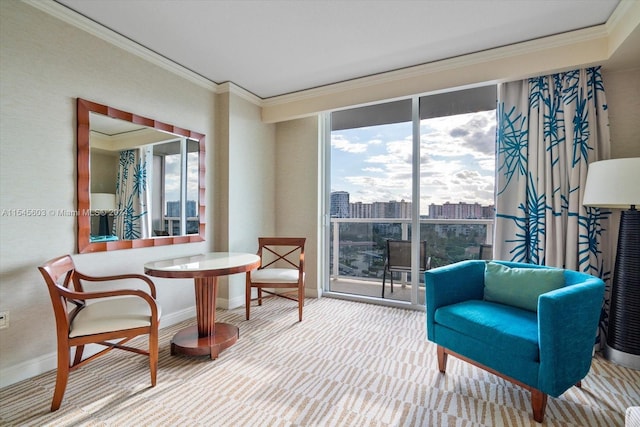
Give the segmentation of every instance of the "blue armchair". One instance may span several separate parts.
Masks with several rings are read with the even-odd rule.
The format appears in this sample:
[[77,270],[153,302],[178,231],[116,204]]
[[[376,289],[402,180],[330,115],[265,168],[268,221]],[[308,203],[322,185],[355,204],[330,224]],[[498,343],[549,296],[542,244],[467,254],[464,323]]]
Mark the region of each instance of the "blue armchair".
[[[531,392],[531,401],[534,419],[539,422],[543,421],[548,395],[558,397],[573,385],[578,385],[589,372],[604,293],[604,281],[585,273],[529,264],[501,261],[486,262],[481,260],[471,260],[425,271],[427,338],[437,344],[439,372],[445,373],[447,355],[451,355],[477,366],[527,389]],[[496,277],[512,281],[499,290],[505,295],[495,295]],[[543,272],[553,275],[562,282],[549,286]],[[531,295],[531,290],[542,283],[541,293]],[[528,292],[529,303],[518,300]]]

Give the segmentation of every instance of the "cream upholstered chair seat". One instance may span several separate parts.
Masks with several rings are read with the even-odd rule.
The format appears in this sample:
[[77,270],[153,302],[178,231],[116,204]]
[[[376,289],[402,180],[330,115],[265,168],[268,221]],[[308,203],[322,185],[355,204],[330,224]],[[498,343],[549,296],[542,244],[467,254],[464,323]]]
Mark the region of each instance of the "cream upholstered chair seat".
[[255,270],[251,272],[251,281],[255,283],[290,283],[294,284],[298,282],[299,278],[299,270],[287,268],[268,268],[270,269]]
[[[148,304],[144,299],[137,297],[123,297],[121,298],[111,298],[101,301],[88,304],[83,310],[79,311],[77,315],[70,324],[70,328],[69,337],[74,337],[97,334],[111,331],[147,327],[151,327],[151,311]],[[158,311],[157,316],[159,320],[161,316],[161,307],[157,305]]]

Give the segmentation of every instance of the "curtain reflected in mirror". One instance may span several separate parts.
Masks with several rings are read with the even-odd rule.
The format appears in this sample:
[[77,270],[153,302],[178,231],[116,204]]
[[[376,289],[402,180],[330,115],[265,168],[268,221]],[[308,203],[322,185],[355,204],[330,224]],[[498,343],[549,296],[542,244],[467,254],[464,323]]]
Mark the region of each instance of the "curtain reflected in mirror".
[[[204,240],[203,204],[204,184],[204,135],[87,101],[78,99],[78,247],[80,252],[87,252],[192,242]],[[104,200],[111,200],[108,207]]]
[[152,168],[153,160],[152,147],[146,146],[136,149],[124,150],[120,152],[115,194],[116,206],[116,213],[114,218],[113,235],[120,239],[138,239],[151,237],[151,185],[149,181],[153,174]]

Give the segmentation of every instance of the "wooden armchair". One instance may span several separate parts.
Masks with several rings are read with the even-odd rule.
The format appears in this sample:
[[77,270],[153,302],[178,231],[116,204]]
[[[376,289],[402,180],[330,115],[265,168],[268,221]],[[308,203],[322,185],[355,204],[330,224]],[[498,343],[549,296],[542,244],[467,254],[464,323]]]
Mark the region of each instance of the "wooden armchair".
[[[156,290],[152,281],[144,275],[132,274],[97,277],[88,276],[77,271],[71,257],[67,255],[49,261],[38,267],[49,289],[56,322],[58,355],[56,385],[50,411],[56,411],[61,405],[70,372],[80,367],[115,348],[149,356],[151,383],[155,387],[158,362],[158,327],[161,311],[155,300]],[[109,290],[94,292],[85,292],[81,281],[94,282],[104,282],[122,279],[139,279],[146,283],[150,289],[149,293],[136,289]],[[122,345],[135,337],[143,334],[149,334],[149,348],[145,350]],[[107,348],[83,360],[83,351],[86,344],[100,344]],[[71,347],[76,347],[72,363],[70,359]],[[114,343],[107,340],[120,340]],[[69,305],[74,307],[68,312]]]
[[[259,237],[258,255],[261,259],[261,266],[256,270],[246,273],[246,319],[249,320],[251,301],[258,300],[258,305],[262,305],[263,298],[280,297],[298,302],[299,321],[302,321],[302,317],[304,301],[304,252],[305,238],[289,237]],[[251,299],[251,288],[257,288],[257,298]],[[288,288],[294,290],[287,292],[278,292],[274,290]],[[263,297],[263,292],[269,295]]]

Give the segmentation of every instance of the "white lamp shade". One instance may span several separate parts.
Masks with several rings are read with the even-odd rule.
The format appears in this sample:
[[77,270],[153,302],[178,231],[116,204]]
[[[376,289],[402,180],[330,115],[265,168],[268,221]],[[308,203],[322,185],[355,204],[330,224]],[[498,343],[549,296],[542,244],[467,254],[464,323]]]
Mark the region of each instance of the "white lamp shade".
[[111,211],[115,210],[115,194],[105,193],[91,193],[90,198],[90,209],[93,211]]
[[583,200],[583,205],[585,206],[628,209],[631,205],[640,205],[640,157],[634,158],[614,159],[595,162],[589,165]]

